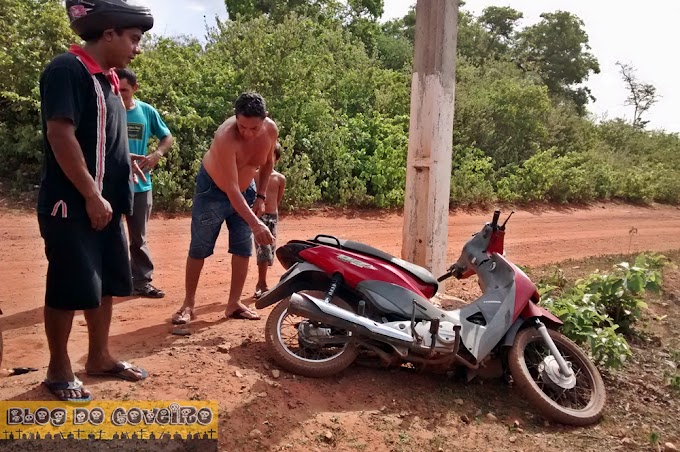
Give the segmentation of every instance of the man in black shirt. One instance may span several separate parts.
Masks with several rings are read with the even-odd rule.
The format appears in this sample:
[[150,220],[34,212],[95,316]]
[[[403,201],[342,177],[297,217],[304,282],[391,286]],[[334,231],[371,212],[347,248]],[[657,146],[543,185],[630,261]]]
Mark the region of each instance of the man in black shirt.
[[125,110],[118,89],[118,80],[112,68],[127,66],[140,51],[139,43],[143,34],[153,26],[153,18],[148,8],[130,4],[122,0],[66,0],[66,6],[72,29],[86,42],[85,47],[71,46],[68,53],[57,56],[43,71],[40,81],[41,103],[45,156],[38,203],[38,220],[45,247],[48,264],[44,317],[50,357],[45,384],[60,400],[81,402],[91,400],[91,394],[74,375],[66,348],[75,311],[83,309],[89,332],[89,348],[85,369],[88,374],[112,376],[136,382],[148,376],[143,369],[113,358],[109,353],[108,339],[112,313],[112,296],[129,296],[132,289],[127,243],[122,224],[122,215],[132,213],[132,171],[127,139]]

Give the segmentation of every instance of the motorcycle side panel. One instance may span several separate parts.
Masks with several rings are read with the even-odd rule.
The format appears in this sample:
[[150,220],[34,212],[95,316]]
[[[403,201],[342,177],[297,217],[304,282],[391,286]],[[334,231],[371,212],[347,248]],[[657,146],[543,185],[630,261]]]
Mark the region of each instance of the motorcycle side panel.
[[501,256],[498,257],[503,260],[508,265],[509,265],[513,272],[516,285],[516,298],[519,302],[515,306],[515,310],[513,315],[513,319],[517,319],[528,304],[532,304],[530,300],[535,299],[537,302],[539,298],[537,288],[527,275],[518,267]]
[[[461,338],[464,345],[477,360],[484,359],[501,340],[513,323],[513,316],[515,301],[515,285],[512,281],[507,287],[495,289],[486,293],[472,304],[451,313],[462,326],[461,331]],[[487,325],[480,325],[469,320],[474,315],[479,313],[483,314]],[[487,318],[490,307],[496,307],[495,312],[491,318]]]

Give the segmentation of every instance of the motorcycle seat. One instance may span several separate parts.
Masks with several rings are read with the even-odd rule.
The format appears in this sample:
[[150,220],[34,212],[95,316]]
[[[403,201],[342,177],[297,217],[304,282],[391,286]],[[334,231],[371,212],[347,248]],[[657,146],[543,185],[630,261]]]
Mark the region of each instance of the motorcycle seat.
[[317,236],[312,242],[320,243],[326,245],[348,250],[380,259],[392,264],[407,272],[425,284],[433,287],[435,292],[438,290],[438,281],[428,270],[422,267],[391,255],[381,250],[362,243],[349,240],[338,239],[334,237],[324,236]]

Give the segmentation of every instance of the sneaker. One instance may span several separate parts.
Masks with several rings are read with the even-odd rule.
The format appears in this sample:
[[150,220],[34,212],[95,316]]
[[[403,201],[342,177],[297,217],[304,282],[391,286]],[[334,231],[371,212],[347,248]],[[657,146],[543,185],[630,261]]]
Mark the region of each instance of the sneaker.
[[148,284],[143,287],[139,289],[135,289],[132,294],[134,295],[151,298],[163,298],[165,295],[164,291],[160,290],[161,289],[156,288],[150,284]]

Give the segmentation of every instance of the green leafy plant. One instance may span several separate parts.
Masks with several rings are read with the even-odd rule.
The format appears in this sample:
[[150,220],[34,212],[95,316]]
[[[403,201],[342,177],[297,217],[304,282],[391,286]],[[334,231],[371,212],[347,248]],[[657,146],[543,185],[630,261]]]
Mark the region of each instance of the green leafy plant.
[[584,279],[578,281],[570,288],[558,296],[554,296],[556,285],[540,285],[539,289],[543,299],[542,304],[564,322],[561,332],[578,343],[587,346],[596,361],[607,368],[616,368],[621,366],[632,353],[624,335],[630,333],[633,325],[640,317],[643,311],[647,306],[643,299],[646,291],[659,291],[662,281],[661,271],[667,260],[664,256],[655,254],[641,254],[636,259],[633,266],[626,262],[618,263],[610,274],[595,273]]
[[653,445],[655,446],[659,444],[660,440],[660,436],[658,432],[654,431],[651,431],[649,435],[649,442]]
[[617,332],[618,327],[606,313],[602,313],[594,301],[593,294],[584,294],[577,291],[571,291],[558,298],[547,297],[541,303],[564,322],[561,332],[577,343],[588,347],[595,361],[606,368],[617,368],[622,366],[632,353],[625,338]]
[[568,281],[562,269],[556,266],[549,275],[541,280],[540,283],[543,286],[553,289],[564,289],[568,283]]
[[680,374],[676,374],[676,375],[671,376],[669,380],[669,386],[676,391],[680,392]]

